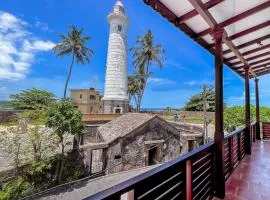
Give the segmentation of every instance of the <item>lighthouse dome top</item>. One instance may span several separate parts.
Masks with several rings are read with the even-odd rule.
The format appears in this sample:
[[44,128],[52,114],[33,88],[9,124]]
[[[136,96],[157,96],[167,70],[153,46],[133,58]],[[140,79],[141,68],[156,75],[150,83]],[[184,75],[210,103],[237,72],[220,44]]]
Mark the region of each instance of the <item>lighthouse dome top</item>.
[[124,14],[125,13],[124,6],[121,0],[117,0],[117,1],[114,7],[114,13],[119,13]]
[[121,0],[117,0],[117,1],[115,5],[119,6],[124,7],[124,6]]

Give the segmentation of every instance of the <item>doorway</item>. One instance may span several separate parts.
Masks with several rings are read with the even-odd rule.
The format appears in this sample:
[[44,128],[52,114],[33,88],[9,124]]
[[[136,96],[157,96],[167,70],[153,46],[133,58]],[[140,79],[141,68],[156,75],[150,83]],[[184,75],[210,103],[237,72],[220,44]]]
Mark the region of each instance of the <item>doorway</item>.
[[158,148],[156,147],[154,147],[148,150],[148,165],[154,165],[159,163],[158,158]]

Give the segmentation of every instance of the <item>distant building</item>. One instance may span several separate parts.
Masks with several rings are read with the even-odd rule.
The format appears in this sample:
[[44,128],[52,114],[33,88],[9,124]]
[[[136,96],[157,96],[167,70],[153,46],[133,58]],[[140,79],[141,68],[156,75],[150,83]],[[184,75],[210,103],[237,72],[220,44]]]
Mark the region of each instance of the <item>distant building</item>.
[[106,114],[127,113],[129,109],[129,100],[127,92],[128,88],[127,77],[127,30],[129,25],[129,21],[127,16],[126,16],[124,7],[121,1],[118,0],[114,6],[113,10],[108,16],[108,21],[110,25],[110,29],[108,47],[107,62],[106,66],[105,87],[104,96],[102,99],[102,103],[103,113]]
[[101,107],[101,99],[102,97],[99,92],[94,89],[95,88],[92,88],[88,89],[71,89],[71,99],[74,106],[76,108],[84,114],[89,113],[100,113]]

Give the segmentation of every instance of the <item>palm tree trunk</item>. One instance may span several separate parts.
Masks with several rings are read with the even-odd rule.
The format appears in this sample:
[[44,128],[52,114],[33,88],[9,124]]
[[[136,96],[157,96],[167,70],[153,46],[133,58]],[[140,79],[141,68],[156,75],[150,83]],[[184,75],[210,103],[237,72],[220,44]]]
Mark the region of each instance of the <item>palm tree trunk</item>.
[[147,75],[144,75],[144,82],[142,90],[141,89],[140,94],[138,98],[138,108],[137,112],[140,112],[141,108],[141,104],[144,93],[146,86],[149,75],[149,65],[150,63],[148,59],[147,61],[146,72],[145,74]]
[[64,98],[66,98],[67,87],[71,76],[73,66],[74,62],[75,55],[73,51],[72,60],[69,71],[67,79],[65,85],[64,94]]

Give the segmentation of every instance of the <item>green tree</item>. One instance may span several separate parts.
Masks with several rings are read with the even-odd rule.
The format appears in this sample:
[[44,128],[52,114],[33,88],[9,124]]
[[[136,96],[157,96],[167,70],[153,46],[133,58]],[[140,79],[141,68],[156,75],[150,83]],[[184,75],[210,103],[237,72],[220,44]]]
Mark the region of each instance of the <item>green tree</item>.
[[70,65],[68,74],[64,90],[64,98],[66,98],[67,87],[70,79],[75,59],[76,60],[78,64],[85,64],[85,62],[89,63],[90,61],[90,57],[92,57],[94,53],[92,49],[88,47],[87,47],[86,43],[90,40],[91,40],[91,37],[83,35],[84,31],[83,29],[77,29],[73,24],[70,28],[70,32],[66,35],[61,34],[60,36],[61,42],[54,47],[53,49],[57,55],[57,56],[62,57],[71,55],[72,56],[72,60]]
[[140,84],[137,88],[138,89],[137,96],[137,110],[139,113],[141,106],[141,104],[144,93],[149,76],[153,74],[149,69],[152,65],[156,64],[158,67],[162,68],[163,64],[164,59],[165,61],[164,54],[165,51],[160,44],[156,45],[154,42],[154,37],[151,30],[148,30],[146,34],[142,37],[137,37],[136,44],[136,46],[134,46],[130,49],[132,53],[133,59],[134,59],[133,64],[135,67],[135,75],[138,79],[137,83]]
[[204,85],[201,91],[197,94],[192,96],[186,104],[184,108],[187,111],[204,111],[204,105],[206,102],[206,110],[210,112],[216,111],[215,110],[215,94],[214,87],[209,85]]
[[[58,181],[61,182],[64,168],[65,154],[64,156],[66,143],[65,139],[65,134],[70,134],[74,135],[75,138],[77,138],[85,133],[85,127],[82,121],[81,120],[82,115],[78,110],[74,108],[70,100],[64,99],[57,102],[48,108],[46,115],[46,125],[51,128],[53,128],[54,131],[58,138],[59,145],[61,150],[58,165],[57,163],[56,175],[55,175]],[[77,149],[78,145],[78,139],[76,139],[73,145],[73,149]]]
[[139,100],[140,91],[142,90],[143,84],[143,80],[138,74],[134,74],[128,77],[128,90],[129,100],[132,101],[130,100],[134,99],[136,106],[136,111],[139,112],[139,103],[138,98]]
[[[229,107],[224,110],[224,127],[225,131],[230,132],[231,132],[237,129],[237,128],[245,126],[245,106],[232,106],[234,107]],[[270,108],[266,107],[260,107],[260,118],[261,122],[269,122],[270,120]],[[254,122],[256,119],[256,107],[252,105],[251,106],[251,122]]]
[[55,95],[52,93],[45,90],[41,90],[34,88],[30,89],[24,90],[23,91],[17,94],[14,94],[10,95],[11,100],[9,104],[9,105],[15,109],[22,110],[41,110],[55,101]]

